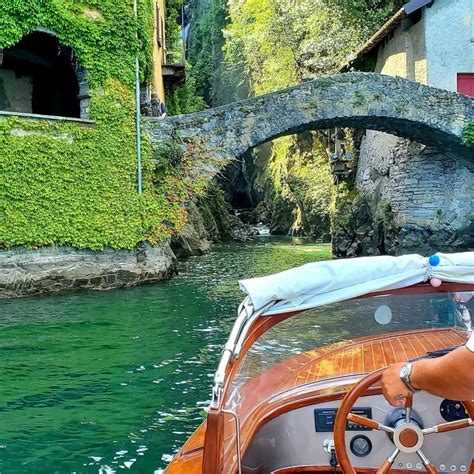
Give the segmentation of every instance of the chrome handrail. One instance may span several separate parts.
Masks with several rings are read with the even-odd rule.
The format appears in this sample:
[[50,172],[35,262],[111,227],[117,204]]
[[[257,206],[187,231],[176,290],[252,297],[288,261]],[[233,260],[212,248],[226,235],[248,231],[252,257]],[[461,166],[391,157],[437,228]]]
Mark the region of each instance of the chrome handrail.
[[271,302],[258,311],[253,314],[252,316],[247,319],[243,328],[236,343],[233,354],[233,359],[238,359],[244,343],[248,333],[252,325],[268,308],[274,304],[274,302]]
[[275,303],[273,302],[269,303],[256,312],[249,297],[246,297],[239,307],[238,317],[235,322],[229,337],[224,347],[219,364],[214,376],[211,401],[209,409],[216,409],[220,406],[227,366],[232,361],[239,357],[243,344],[250,328],[254,321],[259,317],[270,307]]
[[225,377],[226,369],[233,356],[236,343],[247,320],[253,313],[253,307],[250,298],[246,297],[240,305],[238,311],[238,316],[234,324],[228,339],[224,347],[218,367],[214,375],[214,382],[212,390],[212,397],[209,409],[217,409],[220,405]]

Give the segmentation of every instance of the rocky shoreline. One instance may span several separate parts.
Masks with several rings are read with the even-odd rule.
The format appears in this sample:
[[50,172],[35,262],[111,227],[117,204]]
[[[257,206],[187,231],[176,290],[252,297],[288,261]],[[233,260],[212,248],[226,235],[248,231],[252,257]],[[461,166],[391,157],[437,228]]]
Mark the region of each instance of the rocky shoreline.
[[[171,278],[177,269],[178,259],[208,253],[212,243],[224,240],[246,241],[251,239],[258,233],[254,227],[242,223],[225,205],[217,206],[215,197],[211,196],[205,203],[190,203],[188,210],[188,221],[183,231],[168,242],[158,245],[143,243],[133,250],[115,250],[108,248],[102,251],[78,250],[71,247],[45,247],[37,249],[30,249],[19,247],[9,250],[0,250],[0,299],[43,295],[84,289],[89,290],[105,290],[131,287],[143,284],[150,284]],[[213,209],[209,209],[210,203],[214,203]]]
[[106,249],[102,251],[78,250],[68,247],[46,247],[34,250],[20,248],[0,252],[0,298],[13,298],[47,294],[82,289],[101,290],[130,287],[145,283],[153,283],[170,278],[176,270],[177,260],[169,245],[165,244],[157,246],[144,244],[132,251]]

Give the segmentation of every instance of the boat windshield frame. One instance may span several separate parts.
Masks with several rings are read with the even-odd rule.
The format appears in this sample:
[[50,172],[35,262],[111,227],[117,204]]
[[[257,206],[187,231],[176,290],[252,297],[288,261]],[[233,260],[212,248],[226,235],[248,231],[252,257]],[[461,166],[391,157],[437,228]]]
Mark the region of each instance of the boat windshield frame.
[[[239,307],[238,314],[230,335],[224,347],[218,367],[214,375],[211,401],[208,409],[220,409],[225,405],[233,379],[251,346],[266,332],[282,321],[307,311],[307,309],[285,313],[266,316],[262,315],[278,302],[272,301],[256,312],[253,307],[250,298],[246,297]],[[417,294],[434,294],[460,292],[474,292],[474,285],[462,283],[444,283],[439,288],[433,287],[430,283],[426,282],[407,287],[370,293],[346,300],[347,301],[365,299],[374,297]]]

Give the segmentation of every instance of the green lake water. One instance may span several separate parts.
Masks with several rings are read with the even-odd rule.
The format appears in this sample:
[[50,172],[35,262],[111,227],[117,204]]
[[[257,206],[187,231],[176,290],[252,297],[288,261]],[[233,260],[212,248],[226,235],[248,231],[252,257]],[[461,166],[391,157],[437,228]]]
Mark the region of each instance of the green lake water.
[[216,245],[208,256],[190,258],[181,264],[179,275],[170,281],[156,285],[106,292],[87,292],[40,298],[4,301],[0,303],[0,473],[110,473],[115,472],[160,473],[174,454],[201,422],[209,397],[212,378],[222,348],[236,315],[236,310],[242,296],[237,284],[239,278],[264,275],[316,260],[329,257],[329,246],[313,244],[301,239],[266,237],[253,243]]

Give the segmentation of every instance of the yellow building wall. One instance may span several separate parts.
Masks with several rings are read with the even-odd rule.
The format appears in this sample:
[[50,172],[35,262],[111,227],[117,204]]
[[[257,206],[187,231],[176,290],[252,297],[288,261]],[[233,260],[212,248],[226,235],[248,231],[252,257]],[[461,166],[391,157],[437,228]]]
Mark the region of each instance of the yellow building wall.
[[425,33],[426,25],[424,19],[410,28],[409,36],[411,55],[410,61],[412,65],[413,70],[410,76],[410,79],[423,84],[428,85],[427,57]]
[[422,83],[427,85],[427,66],[425,38],[423,21],[421,21],[407,28],[404,24],[397,27],[393,33],[393,37],[388,40],[385,45],[382,44],[379,48],[377,61],[376,72],[392,76],[397,76]]
[[158,94],[160,101],[165,102],[165,97],[164,84],[162,70],[162,65],[166,63],[165,24],[165,4],[164,0],[155,0],[154,7],[155,24],[154,33],[154,45],[153,54],[154,68],[152,84],[153,93],[154,92]]

